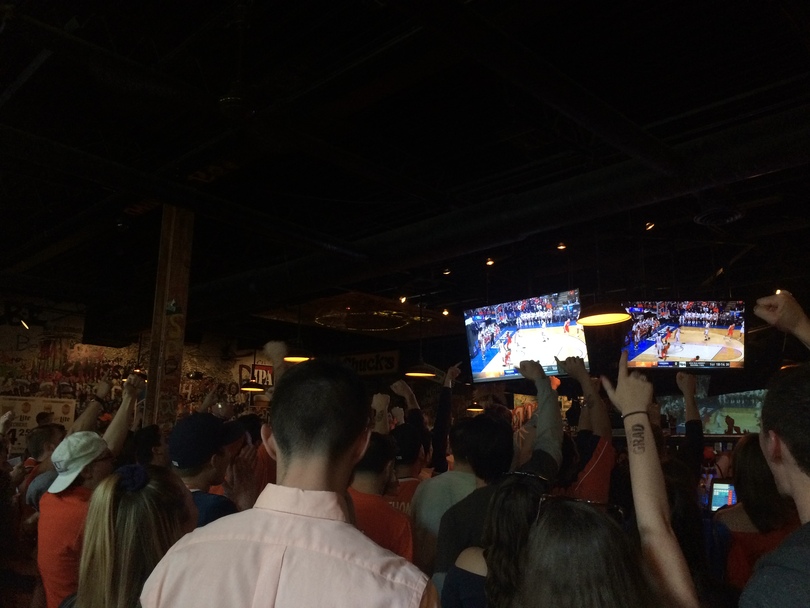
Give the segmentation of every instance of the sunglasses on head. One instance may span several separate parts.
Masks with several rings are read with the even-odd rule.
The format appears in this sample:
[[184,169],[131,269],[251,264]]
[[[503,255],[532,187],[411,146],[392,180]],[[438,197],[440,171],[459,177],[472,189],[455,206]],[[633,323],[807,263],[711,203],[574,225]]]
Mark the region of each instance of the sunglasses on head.
[[625,513],[621,506],[609,503],[605,503],[570,497],[558,495],[544,494],[540,499],[538,507],[537,519],[539,519],[545,507],[552,502],[572,502],[582,504],[608,516],[621,526],[625,523]]

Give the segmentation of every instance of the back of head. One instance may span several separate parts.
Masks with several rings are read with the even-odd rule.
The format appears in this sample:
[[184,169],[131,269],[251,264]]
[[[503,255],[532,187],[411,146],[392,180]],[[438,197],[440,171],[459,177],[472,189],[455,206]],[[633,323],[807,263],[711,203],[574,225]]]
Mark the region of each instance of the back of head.
[[99,608],[136,606],[145,580],[170,547],[195,525],[197,514],[192,512],[183,493],[184,488],[179,478],[170,468],[152,465],[145,466],[136,464],[122,467],[103,480],[93,493],[88,510],[80,566],[77,605],[86,608]]
[[795,504],[791,498],[780,496],[774,478],[759,444],[759,433],[748,433],[739,439],[732,454],[733,479],[738,500],[756,528],[763,533],[769,532],[784,525],[795,516]]
[[774,431],[787,446],[803,473],[810,476],[810,363],[804,363],[799,365],[779,370],[772,377],[768,386],[761,413],[762,432]]
[[257,414],[253,413],[249,413],[238,417],[238,420],[250,435],[252,443],[255,445],[261,444],[261,428],[263,423],[262,418]]
[[47,411],[42,411],[37,414],[35,419],[37,425],[47,424],[52,422],[54,417],[54,413]]
[[453,453],[456,459],[469,463],[475,475],[487,483],[491,483],[511,468],[514,452],[514,442],[511,425],[499,416],[483,413],[473,417],[460,420],[456,425],[455,433],[451,431]]
[[541,498],[550,488],[550,484],[545,480],[531,473],[513,472],[508,474],[499,482],[490,502],[484,527],[482,541],[487,568],[487,573],[485,585],[488,604],[492,606],[508,605],[509,599],[513,597],[522,578],[522,565],[525,560],[525,548],[532,523],[536,517]]
[[420,442],[426,456],[430,453],[432,442],[432,438],[430,430],[425,419],[425,415],[421,409],[416,409],[410,408],[405,413],[405,422],[410,424],[417,428],[419,431]]
[[151,424],[143,427],[134,432],[135,450],[135,456],[136,462],[144,465],[152,463],[154,455],[153,448],[162,446],[162,437],[160,429],[157,424]]
[[514,606],[522,608],[535,608],[550,606],[561,608],[600,608],[604,606],[624,606],[628,607],[662,605],[661,598],[657,598],[641,562],[641,551],[614,519],[586,503],[560,498],[552,498],[542,502],[537,521],[533,524],[529,537],[523,575]]
[[56,423],[46,423],[32,429],[28,435],[26,441],[26,447],[29,453],[35,460],[40,461],[46,456],[45,452],[48,444],[57,445],[65,435],[66,431],[63,425]]
[[372,431],[367,449],[363,457],[355,466],[355,472],[365,472],[379,474],[383,472],[388,464],[395,461],[397,453],[396,441],[391,436]]
[[286,457],[302,455],[324,455],[332,457],[342,455],[369,426],[371,409],[365,386],[357,373],[349,367],[337,361],[318,358],[297,365],[286,371],[275,388],[270,415],[270,422],[275,440],[280,452]]
[[397,451],[396,456],[396,465],[412,465],[418,461],[422,449],[421,435],[419,429],[410,423],[406,422],[395,426],[389,433],[395,442]]
[[186,478],[195,476],[206,469],[208,463],[214,455],[224,453],[226,447],[243,438],[245,431],[239,420],[227,421],[208,412],[201,412],[192,414],[177,421],[171,431],[168,441],[170,459],[172,464],[182,477]]

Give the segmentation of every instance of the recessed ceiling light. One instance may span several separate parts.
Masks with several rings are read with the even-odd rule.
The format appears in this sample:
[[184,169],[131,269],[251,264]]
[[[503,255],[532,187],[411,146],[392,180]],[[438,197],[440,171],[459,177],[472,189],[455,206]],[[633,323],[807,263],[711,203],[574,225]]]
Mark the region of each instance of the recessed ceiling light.
[[653,222],[646,222],[645,226],[645,230],[648,231],[654,228],[655,227],[655,223]]
[[491,266],[494,265],[495,262],[494,261],[492,258],[487,258],[486,263],[487,266]]
[[402,303],[405,303],[407,299],[407,297],[403,295],[399,297],[399,301]]
[[451,272],[450,268],[445,268],[442,272],[443,275],[450,275],[451,273]]
[[447,316],[449,315],[449,310],[445,308],[442,312],[442,315]]
[[561,242],[555,247],[559,250],[563,250],[567,248],[566,244],[563,242]]

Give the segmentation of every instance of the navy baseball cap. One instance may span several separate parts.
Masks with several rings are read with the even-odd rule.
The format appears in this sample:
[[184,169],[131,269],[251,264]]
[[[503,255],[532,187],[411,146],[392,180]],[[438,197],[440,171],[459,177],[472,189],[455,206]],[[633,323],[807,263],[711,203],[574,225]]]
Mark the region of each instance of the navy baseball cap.
[[245,436],[245,429],[242,424],[237,421],[226,422],[220,418],[209,413],[194,413],[178,421],[172,429],[168,439],[170,458],[174,466],[180,469],[188,469],[200,466],[209,460],[217,451]]

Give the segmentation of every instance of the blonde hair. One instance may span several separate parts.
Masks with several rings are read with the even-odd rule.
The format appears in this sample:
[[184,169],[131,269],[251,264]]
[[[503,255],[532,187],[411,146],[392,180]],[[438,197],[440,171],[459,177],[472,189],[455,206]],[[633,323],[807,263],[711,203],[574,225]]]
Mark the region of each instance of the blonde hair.
[[75,608],[135,608],[139,606],[139,597],[146,579],[171,546],[182,537],[191,514],[182,492],[182,481],[171,469],[154,465],[129,465],[106,477],[94,491],[90,501],[80,562],[78,591],[76,597]]

